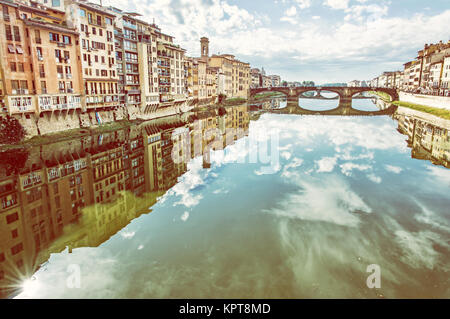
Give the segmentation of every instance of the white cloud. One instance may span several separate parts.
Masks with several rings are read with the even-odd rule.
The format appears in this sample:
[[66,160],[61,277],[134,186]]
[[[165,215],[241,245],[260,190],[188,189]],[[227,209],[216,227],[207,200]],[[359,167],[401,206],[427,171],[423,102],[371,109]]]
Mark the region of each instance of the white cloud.
[[134,237],[135,236],[135,232],[122,231],[121,233],[120,231],[120,235],[124,238],[129,239]]
[[372,211],[356,193],[352,191],[347,183],[343,180],[332,175],[328,175],[318,180],[307,180],[304,178],[297,178],[296,181],[300,188],[298,193],[290,194],[279,203],[280,208],[274,209],[269,212],[281,216],[306,220],[328,222],[340,225],[351,226],[353,227],[359,225],[359,217],[355,213],[356,211],[369,213]]
[[195,194],[193,190],[197,187],[205,183],[204,179],[207,177],[208,171],[203,170],[202,165],[202,158],[200,157],[189,162],[188,167],[188,171],[179,178],[179,182],[173,186],[170,190],[168,190],[164,196],[164,200],[171,196],[176,196],[181,198],[173,204],[174,206],[181,205],[188,207],[192,207],[198,205],[200,201],[203,197],[201,194]]
[[380,184],[382,182],[382,178],[372,173],[373,174],[369,174],[368,173],[367,178],[370,180],[375,183]]
[[315,162],[318,167],[317,171],[318,173],[323,172],[332,172],[337,162],[337,158],[335,157],[325,157]]
[[185,211],[180,218],[183,222],[187,221],[187,220],[189,217],[189,212],[187,211]]
[[366,171],[372,168],[370,165],[358,164],[350,162],[348,162],[341,165],[340,164],[341,171],[344,175],[349,176],[353,175],[352,174],[352,170]]
[[294,6],[293,6],[289,8],[285,11],[285,15],[289,17],[295,16],[297,13],[296,7]]
[[402,230],[395,231],[396,240],[403,249],[403,255],[399,256],[401,260],[412,267],[417,268],[425,267],[431,269],[435,267],[439,259],[440,255],[433,247],[436,242],[442,243],[438,235],[432,232],[425,231],[413,233]]
[[241,5],[235,5],[226,0],[197,0],[187,1],[181,0],[143,1],[131,0],[127,1],[111,0],[109,4],[122,8],[126,11],[137,11],[143,14],[142,19],[151,22],[154,17],[163,32],[174,35],[178,44],[187,49],[187,56],[199,56],[199,37],[204,36],[210,37],[210,53],[233,53],[239,58],[255,64],[265,60],[276,61],[283,59],[283,66],[290,66],[289,76],[302,64],[310,64],[309,68],[316,66],[330,71],[333,67],[328,64],[351,61],[353,66],[361,64],[372,66],[379,65],[388,61],[396,61],[398,67],[415,53],[410,50],[421,48],[423,44],[448,38],[448,22],[450,18],[450,9],[434,15],[426,15],[422,12],[405,17],[387,16],[387,8],[385,4],[370,4],[360,0],[352,6],[348,0],[328,0],[322,3],[331,8],[340,8],[343,14],[347,15],[347,20],[322,19],[317,22],[319,15],[306,20],[299,18],[300,11],[311,6],[311,1],[301,0],[285,2],[289,4],[289,15],[284,15],[280,20],[296,26],[295,28],[270,18],[271,11],[243,9]]
[[450,170],[448,169],[436,166],[429,165],[427,168],[429,173],[429,175],[432,179],[436,179],[450,186]]
[[385,165],[385,169],[390,172],[395,174],[399,174],[404,170],[400,167],[391,165]]
[[311,5],[311,0],[295,0],[297,3],[299,8],[301,9],[305,9],[310,7]]
[[214,189],[213,194],[226,194],[230,191],[224,188],[220,188],[215,190]]
[[428,224],[429,225],[436,229],[439,229],[446,232],[450,235],[450,226],[447,220],[438,214],[431,210],[421,203],[414,199],[420,208],[421,208],[422,212],[421,214],[416,214],[415,217],[416,220],[422,223]]
[[281,153],[281,157],[286,160],[289,160],[291,158],[292,154],[289,152],[286,151]]
[[380,19],[388,14],[388,6],[384,5],[382,6],[374,4],[368,5],[356,5],[346,9],[345,11],[347,14],[344,19],[346,21],[358,22],[362,22],[366,18],[374,20]]
[[284,166],[281,176],[286,177],[291,177],[296,174],[290,171],[290,169],[299,167],[300,166],[303,164],[303,159],[295,157],[295,158],[292,159],[292,161]]
[[336,10],[348,8],[349,0],[325,0],[324,5]]

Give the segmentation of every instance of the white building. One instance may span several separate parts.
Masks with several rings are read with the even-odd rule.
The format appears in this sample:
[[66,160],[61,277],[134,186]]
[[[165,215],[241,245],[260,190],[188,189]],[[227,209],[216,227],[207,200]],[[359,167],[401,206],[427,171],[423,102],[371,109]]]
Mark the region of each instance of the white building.
[[442,93],[446,96],[450,96],[450,56],[446,56],[444,60],[442,69],[441,88],[441,93]]

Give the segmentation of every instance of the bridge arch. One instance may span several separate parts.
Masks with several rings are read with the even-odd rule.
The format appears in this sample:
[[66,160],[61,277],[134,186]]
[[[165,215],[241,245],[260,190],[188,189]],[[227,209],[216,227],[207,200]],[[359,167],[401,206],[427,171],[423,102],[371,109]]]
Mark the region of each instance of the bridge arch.
[[280,93],[285,95],[286,97],[290,95],[290,88],[286,87],[271,87],[269,88],[260,88],[250,89],[250,97],[255,97],[255,95],[262,93],[271,92],[275,92]]
[[390,96],[391,102],[394,101],[398,100],[399,96],[397,92],[397,90],[389,88],[371,87],[364,87],[360,88],[353,88],[352,93],[353,91],[352,98],[356,95],[359,94],[366,92],[382,92]]

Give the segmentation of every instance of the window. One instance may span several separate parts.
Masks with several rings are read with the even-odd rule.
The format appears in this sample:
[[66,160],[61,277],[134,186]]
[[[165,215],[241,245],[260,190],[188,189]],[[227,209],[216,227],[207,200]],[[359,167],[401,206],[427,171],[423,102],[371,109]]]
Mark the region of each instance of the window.
[[66,35],[63,35],[63,43],[67,44],[71,44],[71,37]]
[[80,9],[79,12],[80,16],[82,17],[86,17],[86,11],[84,9]]
[[11,80],[11,86],[12,90],[18,90],[19,88],[19,81],[15,80]]
[[21,80],[20,83],[21,89],[26,90],[28,89],[28,84],[27,80]]
[[39,30],[35,30],[35,42],[37,43],[41,43],[40,32]]
[[9,18],[9,14],[8,7],[5,5],[1,6],[3,7],[3,18],[5,21],[9,21],[10,20]]
[[52,7],[59,7],[60,5],[60,0],[52,0]]
[[11,41],[13,40],[11,28],[11,26],[7,24],[5,26],[5,30],[6,40]]
[[42,60],[41,61],[43,60],[42,49],[41,47],[38,47],[36,48],[37,52],[38,60]]
[[55,51],[55,55],[57,62],[59,62],[59,58],[63,55],[61,55],[61,50],[56,49]]
[[24,72],[24,63],[19,62],[18,65],[18,72]]
[[7,216],[6,217],[7,224],[10,224],[18,220],[19,218],[17,211],[16,213],[12,214],[11,214]]
[[39,73],[40,77],[45,77],[45,71],[44,66],[45,65],[41,64],[39,66]]
[[14,38],[16,42],[20,42],[21,40],[21,38],[19,28],[18,26],[14,26],[13,28],[14,32]]
[[13,239],[18,237],[18,230],[16,229],[12,231],[11,234],[11,235]]
[[50,41],[59,42],[59,34],[54,33],[50,32],[49,35],[49,39]]
[[16,63],[15,62],[11,62],[10,64],[11,72],[16,72],[17,71],[16,67]]
[[43,94],[46,94],[47,92],[46,81],[41,81],[41,89]]
[[0,262],[1,262],[5,261],[5,257],[4,253],[0,253]]
[[112,25],[112,19],[107,17],[105,17],[105,20],[106,24],[111,25]]

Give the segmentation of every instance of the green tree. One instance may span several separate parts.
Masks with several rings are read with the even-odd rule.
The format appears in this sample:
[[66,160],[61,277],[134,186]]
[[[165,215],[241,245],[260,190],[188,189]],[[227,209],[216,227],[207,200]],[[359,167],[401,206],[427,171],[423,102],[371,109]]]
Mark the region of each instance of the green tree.
[[0,117],[0,144],[11,144],[16,143],[22,141],[25,136],[26,132],[24,128],[16,118],[7,115],[6,117]]
[[29,151],[24,148],[18,148],[20,149],[8,150],[0,151],[0,162],[2,167],[5,171],[7,175],[12,174],[17,174],[24,167],[29,156]]

